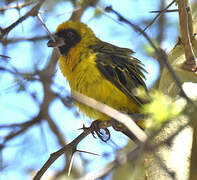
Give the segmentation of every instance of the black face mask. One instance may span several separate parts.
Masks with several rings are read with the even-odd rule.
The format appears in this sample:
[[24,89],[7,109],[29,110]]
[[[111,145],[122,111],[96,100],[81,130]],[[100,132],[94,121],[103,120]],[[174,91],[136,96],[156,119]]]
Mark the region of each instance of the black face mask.
[[51,40],[46,44],[50,47],[58,47],[60,51],[61,54],[67,55],[68,51],[78,43],[80,42],[81,38],[79,34],[73,29],[66,29],[64,30],[60,30],[55,34],[54,39],[55,37],[55,42],[54,42]]

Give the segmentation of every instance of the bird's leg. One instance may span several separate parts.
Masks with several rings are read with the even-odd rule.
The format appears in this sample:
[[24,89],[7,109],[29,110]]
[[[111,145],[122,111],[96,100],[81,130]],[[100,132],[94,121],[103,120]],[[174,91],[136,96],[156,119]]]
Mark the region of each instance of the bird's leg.
[[[134,132],[132,132],[123,124],[119,122],[114,119],[111,119],[111,124],[114,129],[114,130],[119,131],[120,131],[128,137],[133,141],[137,143],[139,143],[139,141],[133,133]],[[136,116],[134,120],[139,127],[143,130],[144,123],[143,122],[144,115],[138,114],[136,114]],[[134,118],[134,115],[133,116]]]
[[114,130],[118,131],[122,131],[124,127],[124,125],[114,119],[111,119],[111,124],[114,129]]
[[114,130],[119,131],[126,135],[128,137],[133,141],[136,142],[137,140],[133,133],[128,130],[128,128],[121,123],[113,119],[111,120],[112,128],[113,126]]

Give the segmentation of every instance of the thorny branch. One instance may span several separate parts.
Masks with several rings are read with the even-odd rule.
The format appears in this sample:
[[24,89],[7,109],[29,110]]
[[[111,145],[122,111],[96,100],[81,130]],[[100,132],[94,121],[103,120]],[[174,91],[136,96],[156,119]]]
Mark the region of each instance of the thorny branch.
[[[126,115],[119,112],[112,108],[93,99],[83,95],[76,92],[74,92],[73,98],[78,101],[83,103],[104,113],[113,118],[114,119],[116,119],[127,127],[138,139],[140,143],[145,144],[146,140],[147,142],[147,137],[145,133],[137,126],[131,118]],[[34,178],[34,180],[39,180],[42,176],[56,159],[64,153],[68,153],[73,154],[76,150],[76,148],[79,142],[87,136],[87,135],[91,133],[91,132],[90,128],[83,128],[84,130],[85,131],[70,143],[66,145],[62,148],[56,152],[51,155],[50,157],[43,166],[38,172]],[[101,127],[106,127],[106,123],[104,122],[101,123],[103,124],[99,124],[101,129],[103,128]],[[134,113],[133,117],[138,118],[138,116],[134,116],[136,115]]]
[[[140,142],[135,149],[126,153],[124,153],[124,155],[123,159],[126,159],[126,162],[138,158],[140,154],[144,152],[144,151],[148,151],[152,152],[159,147],[164,144],[170,144],[172,140],[176,137],[176,135],[182,131],[189,124],[186,124],[177,129],[171,136],[167,139],[163,141],[158,144],[152,145],[151,143],[155,136],[157,136],[160,131],[159,129],[154,135],[153,135],[148,138],[143,131],[141,132],[140,133],[139,129],[136,135],[135,128],[139,128],[132,124],[132,118],[128,119],[126,115],[119,112],[118,112],[110,107],[84,95],[74,92],[73,97],[76,100],[98,110],[103,113],[104,113],[110,117],[116,119],[122,123],[138,138]],[[74,147],[70,146],[73,143],[70,143],[59,150],[55,153],[54,157],[50,157],[45,164],[41,169],[39,172],[39,175],[41,171],[42,176],[44,173],[57,158],[64,152],[71,152],[69,151],[75,152],[78,144],[75,144]],[[124,163],[120,161],[119,157],[118,155],[115,161],[111,162],[108,168],[104,170],[101,170],[95,173],[88,174],[87,176],[78,179],[86,179],[90,177],[94,177],[94,179],[99,178],[109,173],[116,167]],[[161,167],[166,171],[169,176],[174,177],[174,172],[172,172],[167,168],[163,162],[162,163],[160,162]],[[154,156],[158,161],[162,161],[161,160],[157,154],[154,154]],[[91,131],[89,130],[91,129],[85,128],[85,134],[88,129],[88,135]],[[105,122],[103,122],[103,126],[105,127]],[[36,177],[42,177],[37,174]],[[135,114],[131,116],[135,118]]]
[[62,154],[67,153],[71,154],[77,150],[76,148],[79,142],[85,138],[86,136],[90,134],[90,128],[89,130],[88,128],[70,143],[64,146],[64,147],[57,151],[51,154],[49,158],[43,166],[38,172],[33,179],[34,180],[40,180],[43,175],[47,170],[53,163],[56,159],[60,157]]
[[[124,164],[129,162],[133,162],[145,151],[153,153],[154,158],[158,161],[158,163],[161,167],[169,176],[170,177],[175,180],[176,179],[176,175],[175,172],[169,169],[157,153],[155,153],[155,150],[161,146],[167,143],[169,143],[168,141],[172,141],[176,136],[179,133],[186,127],[187,127],[188,124],[184,124],[186,125],[180,127],[177,131],[170,136],[169,135],[169,139],[166,139],[166,141],[162,141],[161,143],[154,145],[151,144],[152,140],[155,136],[150,136],[148,140],[144,143],[132,149],[127,150],[118,154],[117,153],[116,159],[108,164],[103,168],[97,171],[89,173],[80,178],[76,179],[79,180],[86,180],[103,178],[104,177],[110,173],[116,168],[123,165]],[[154,134],[156,135],[158,133]],[[159,133],[160,129],[158,132]]]
[[[70,143],[66,145],[62,148],[54,153],[50,155],[49,159],[46,162],[38,172],[34,178],[32,179],[35,180],[40,180],[40,179],[43,175],[56,159],[60,157],[63,153],[67,153],[72,154],[76,151],[77,151],[77,147],[78,143],[82,140],[88,135],[92,132],[89,130],[91,129],[87,128],[81,134]],[[138,157],[138,156],[142,151],[139,150],[139,147],[138,147],[133,150],[128,152],[129,153],[124,154],[124,155],[128,160],[132,160]],[[111,167],[107,169],[106,174],[110,172],[112,169],[121,164],[122,164],[121,159],[117,160],[116,159]],[[98,176],[94,178],[98,178],[104,175],[103,173],[100,173],[96,175]],[[104,123],[103,125],[105,126]]]

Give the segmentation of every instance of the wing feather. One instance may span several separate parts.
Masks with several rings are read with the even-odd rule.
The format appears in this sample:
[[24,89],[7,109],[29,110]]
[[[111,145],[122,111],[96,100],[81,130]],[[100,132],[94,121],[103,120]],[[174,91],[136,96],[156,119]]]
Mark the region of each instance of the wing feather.
[[135,96],[133,92],[134,89],[140,86],[143,86],[146,90],[146,85],[144,81],[145,78],[144,73],[147,71],[143,68],[143,64],[137,59],[131,56],[131,53],[133,53],[133,51],[125,48],[121,48],[101,41],[101,43],[91,47],[97,54],[96,65],[99,70],[105,78],[109,80],[112,83],[126,95],[130,98],[138,105],[139,105],[143,104],[142,100]]

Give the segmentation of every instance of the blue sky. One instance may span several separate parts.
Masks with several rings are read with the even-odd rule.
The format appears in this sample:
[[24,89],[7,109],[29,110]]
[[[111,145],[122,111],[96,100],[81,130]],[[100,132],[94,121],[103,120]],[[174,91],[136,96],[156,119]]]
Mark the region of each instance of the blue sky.
[[[35,126],[26,133],[12,141],[2,153],[3,159],[3,164],[8,161],[8,165],[0,176],[0,179],[9,179],[24,180],[29,178],[24,168],[32,168],[39,169],[43,164],[52,152],[58,150],[59,146],[46,123],[43,122],[41,127]],[[97,18],[93,18],[94,14],[94,8],[89,8],[82,17],[82,21],[92,28],[98,38],[118,46],[130,48],[136,52],[134,56],[140,59],[145,65],[146,70],[148,71],[146,84],[149,86],[157,79],[159,72],[157,63],[153,58],[146,56],[140,44],[147,42],[142,36],[135,32],[127,25],[119,23],[115,15],[108,13]],[[5,124],[18,122],[22,122],[34,116],[38,111],[38,107],[34,102],[29,94],[22,92],[18,93],[14,91],[17,88],[16,81],[9,73],[0,74],[0,104],[1,124]],[[5,49],[0,43],[0,54],[5,54],[11,57],[8,63],[4,61],[0,61],[1,66],[9,67],[13,66],[23,72],[32,72],[35,61],[39,69],[43,68],[51,54],[52,50],[46,46],[47,40],[34,43],[30,42],[24,42],[8,45]],[[148,11],[154,10],[158,10],[158,5],[160,1],[154,1],[150,0],[144,1],[138,0],[134,1],[128,0],[123,0],[121,4],[119,0],[108,0],[106,4],[104,0],[102,0],[100,6],[112,5],[112,7],[126,17],[130,19],[137,24],[143,21],[150,19],[155,16]],[[81,116],[77,118],[73,115],[73,111],[68,111],[59,100],[53,102],[50,108],[50,113],[64,134],[68,142],[75,138],[81,132],[77,129],[81,127],[83,123],[87,124],[91,121],[86,117]],[[113,151],[113,147],[89,136],[79,144],[79,149],[90,151],[100,154],[109,153],[109,158],[103,158],[86,154],[81,155],[90,162],[86,170],[98,169],[114,158]],[[73,9],[69,2],[60,1],[50,14],[46,11],[50,8],[46,5],[41,10],[44,14],[41,14],[47,26],[51,32],[54,32],[57,26],[62,22],[68,20]],[[38,22],[37,18],[29,18],[21,24],[17,26],[14,30],[10,32],[8,38],[17,37],[32,37],[46,34],[45,29],[41,26],[34,26]],[[177,35],[177,30],[174,25],[177,21],[177,15],[169,14],[167,17],[168,27],[166,33],[167,40],[161,46],[168,51],[174,46]],[[20,15],[17,10],[12,9],[5,12],[5,14],[0,16],[0,27],[6,27],[20,17]],[[40,103],[43,97],[42,87],[39,82],[28,84],[29,92],[35,92]],[[69,88],[68,84],[58,68],[55,78],[56,83],[66,87],[65,93],[69,92]],[[113,139],[121,148],[127,143],[127,139],[118,132],[112,132]],[[59,169],[63,163],[62,157],[54,163],[51,169]],[[146,31],[153,39],[155,36],[156,28],[154,27]],[[0,136],[4,136],[8,131],[0,129]],[[28,10],[24,8],[20,12],[22,16]]]

